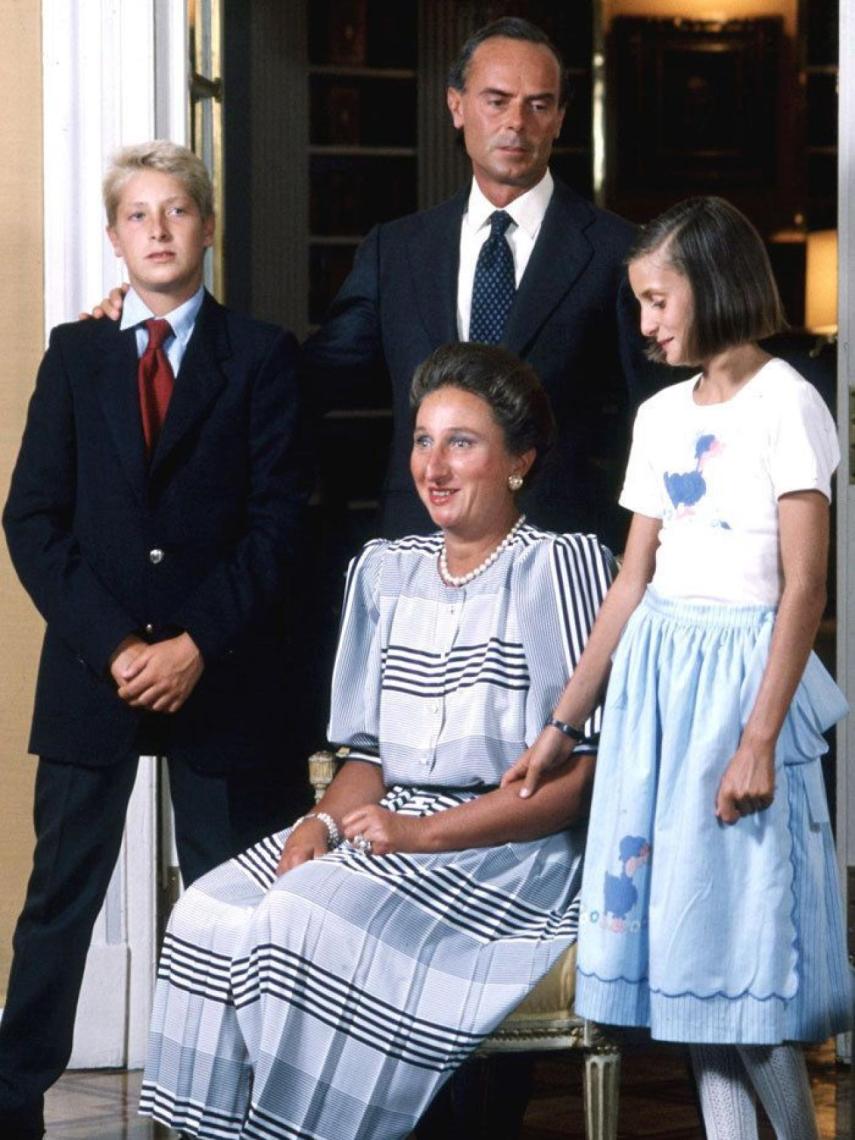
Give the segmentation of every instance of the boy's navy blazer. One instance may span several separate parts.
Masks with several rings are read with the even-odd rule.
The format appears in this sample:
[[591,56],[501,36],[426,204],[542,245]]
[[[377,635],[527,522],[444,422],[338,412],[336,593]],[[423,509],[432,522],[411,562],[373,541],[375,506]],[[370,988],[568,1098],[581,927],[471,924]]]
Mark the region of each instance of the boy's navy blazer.
[[[630,408],[662,382],[644,359],[636,305],[626,282],[624,260],[636,228],[617,216],[597,209],[558,180],[514,302],[503,343],[534,366],[550,397],[558,425],[558,440],[552,456],[525,504],[534,522],[555,528],[605,530],[626,454],[626,428]],[[335,300],[325,323],[303,348],[306,376],[327,403],[353,404],[355,383],[385,368],[390,378],[394,408],[394,435],[385,488],[384,530],[394,535],[431,526],[415,496],[409,474],[412,423],[407,399],[415,369],[437,346],[457,341],[457,284],[461,222],[468,203],[468,188],[439,206],[374,228],[359,248],[352,271]],[[615,455],[614,470],[604,472],[597,464],[603,453]]]
[[[222,771],[267,760],[281,748],[284,724],[282,601],[306,484],[299,443],[295,340],[290,333],[225,309],[206,293],[180,367],[165,424],[150,461],[145,456],[138,400],[136,334],[108,320],[88,320],[55,328],[41,366],[4,515],[8,545],[19,576],[46,621],[29,749],[48,758],[103,765],[148,750],[182,759],[201,770]],[[158,641],[185,630],[195,639],[206,664],[201,678],[184,707],[173,715],[140,713],[118,699],[108,666],[111,654],[130,632]]]

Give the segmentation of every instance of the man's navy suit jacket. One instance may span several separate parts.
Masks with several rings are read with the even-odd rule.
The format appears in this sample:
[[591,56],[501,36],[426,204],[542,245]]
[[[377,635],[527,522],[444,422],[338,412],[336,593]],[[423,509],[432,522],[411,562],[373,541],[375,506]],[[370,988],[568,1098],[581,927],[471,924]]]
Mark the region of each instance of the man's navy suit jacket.
[[[534,366],[551,399],[558,426],[558,441],[540,477],[522,502],[532,522],[552,529],[593,531],[619,548],[626,523],[615,505],[627,452],[627,432],[631,408],[661,384],[661,375],[644,359],[636,305],[626,282],[624,260],[636,230],[629,222],[594,207],[558,180],[511,311],[503,343]],[[415,495],[409,473],[412,422],[407,400],[415,368],[438,346],[458,340],[456,309],[461,221],[468,202],[467,189],[439,206],[374,228],[359,248],[352,271],[336,298],[324,325],[304,346],[304,370],[319,399],[328,406],[353,406],[361,396],[361,383],[385,367],[392,385],[393,439],[384,493],[382,530],[390,536],[431,529],[430,520]]]
[[[164,427],[150,461],[146,459],[139,411],[135,333],[107,320],[92,320],[56,327],[41,366],[4,515],[8,545],[19,576],[47,623],[39,670],[30,746],[40,756],[92,765],[108,764],[138,752],[162,752],[204,771],[227,772],[238,766],[263,763],[282,751],[284,708],[281,610],[286,573],[305,490],[298,434],[296,343],[290,333],[228,311],[206,294],[179,370]],[[120,701],[109,672],[109,658],[126,635],[137,633],[154,641],[188,631],[202,652],[206,668],[185,705],[173,715],[141,713]]]

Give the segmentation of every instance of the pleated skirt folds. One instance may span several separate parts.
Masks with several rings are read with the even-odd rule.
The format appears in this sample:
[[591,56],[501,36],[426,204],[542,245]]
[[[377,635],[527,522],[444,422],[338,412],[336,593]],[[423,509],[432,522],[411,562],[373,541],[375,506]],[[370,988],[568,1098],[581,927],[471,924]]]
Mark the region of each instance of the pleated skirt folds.
[[[539,841],[437,855],[367,856],[347,846],[277,878],[274,871],[287,832],[272,837],[196,882],[179,902],[171,919],[160,965],[149,1054],[141,1101],[142,1112],[193,1136],[222,1139],[392,1140],[407,1136],[443,1081],[512,1009],[576,937],[582,837],[569,831]],[[471,797],[472,793],[396,787],[384,801],[390,809],[416,814],[444,810]]]

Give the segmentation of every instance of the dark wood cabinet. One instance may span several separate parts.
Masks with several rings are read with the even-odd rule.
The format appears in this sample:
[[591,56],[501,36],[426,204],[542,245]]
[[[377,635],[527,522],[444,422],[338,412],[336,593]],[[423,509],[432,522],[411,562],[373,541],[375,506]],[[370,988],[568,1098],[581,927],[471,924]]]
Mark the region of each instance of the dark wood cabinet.
[[681,197],[696,193],[719,193],[731,199],[769,231],[788,222],[797,203],[790,172],[793,117],[790,94],[793,71],[781,17],[732,20],[618,17],[613,23],[608,42],[609,107],[608,122],[608,197],[611,208],[641,222]]
[[318,324],[348,271],[357,242],[374,224],[412,212],[418,207],[417,45],[418,41],[418,4],[382,0],[313,0],[309,7],[308,38],[308,102],[309,124],[308,165],[309,226],[308,241],[308,325]]

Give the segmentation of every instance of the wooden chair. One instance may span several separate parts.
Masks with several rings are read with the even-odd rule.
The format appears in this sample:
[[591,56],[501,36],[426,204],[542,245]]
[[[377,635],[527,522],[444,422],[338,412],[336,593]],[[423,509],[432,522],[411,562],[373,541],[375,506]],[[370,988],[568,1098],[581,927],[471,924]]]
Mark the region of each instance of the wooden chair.
[[[587,1140],[616,1140],[619,1100],[620,1055],[618,1047],[596,1025],[576,1015],[574,1008],[576,949],[574,944],[559,960],[523,1001],[480,1046],[481,1054],[568,1050],[580,1050],[584,1060],[584,1095],[585,1129]],[[320,800],[333,777],[340,761],[347,757],[347,748],[336,753],[324,751],[314,753],[309,759],[309,773],[316,801]]]

